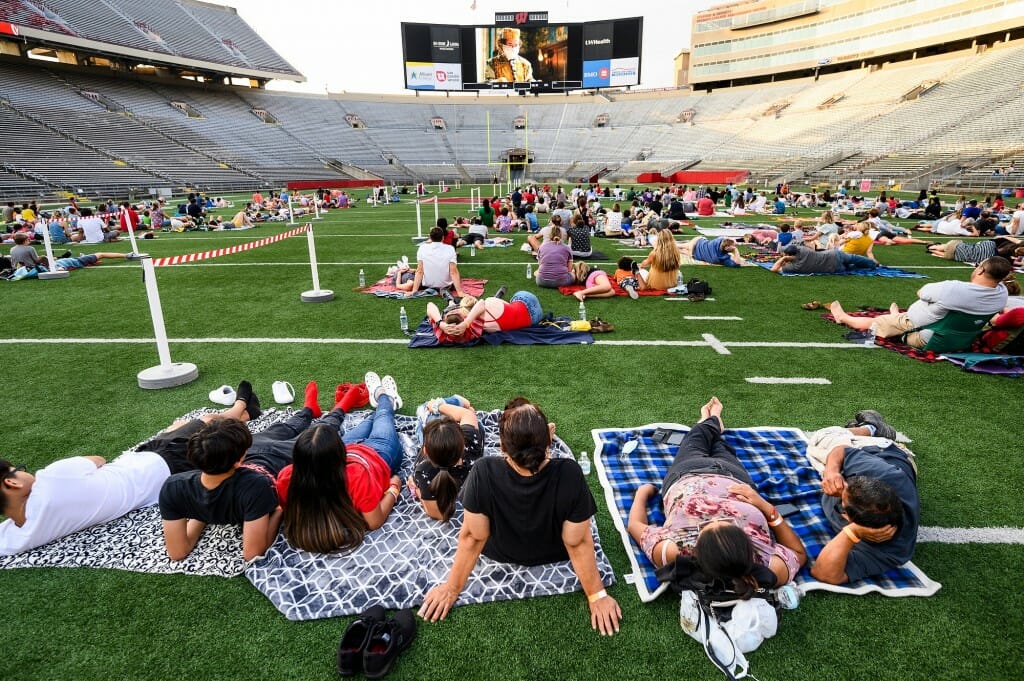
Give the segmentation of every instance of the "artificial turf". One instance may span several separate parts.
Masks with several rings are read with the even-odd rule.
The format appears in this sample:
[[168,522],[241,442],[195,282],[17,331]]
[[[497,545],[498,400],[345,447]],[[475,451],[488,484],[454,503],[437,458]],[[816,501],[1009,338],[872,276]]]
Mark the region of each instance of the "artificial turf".
[[[401,255],[415,256],[415,210],[407,203],[332,212],[315,226],[321,284],[337,295],[329,304],[303,304],[298,295],[311,288],[305,237],[198,264],[157,270],[169,337],[173,356],[199,366],[200,380],[171,390],[145,391],[136,386],[136,372],[159,363],[154,343],[10,342],[14,339],[152,339],[153,333],[138,265],[114,261],[52,282],[26,281],[3,285],[4,311],[0,323],[8,397],[0,414],[4,457],[35,469],[61,457],[96,453],[111,458],[192,408],[206,405],[209,389],[248,377],[269,403],[271,382],[319,380],[321,391],[371,370],[395,375],[409,414],[424,399],[458,391],[482,409],[495,409],[519,393],[538,401],[574,451],[593,449],[589,429],[666,421],[690,423],[711,394],[723,399],[727,426],[785,425],[811,429],[844,422],[859,408],[876,408],[912,439],[921,467],[922,524],[945,527],[1020,526],[1024,511],[1019,455],[1019,381],[965,373],[947,362],[929,366],[878,348],[731,347],[729,356],[704,347],[654,345],[643,341],[699,341],[706,332],[723,341],[840,342],[844,330],[799,307],[804,301],[840,299],[847,306],[909,304],[923,282],[967,278],[971,269],[926,255],[923,246],[875,246],[880,262],[929,274],[927,280],[850,277],[783,278],[758,268],[689,267],[683,274],[711,281],[714,302],[670,302],[659,298],[587,300],[587,313],[613,323],[617,331],[598,340],[630,340],[638,345],[495,347],[410,351],[402,345],[322,340],[402,340],[397,313],[404,304],[413,323],[423,315],[425,300],[393,301],[354,292],[360,268],[372,283]],[[349,619],[289,623],[246,580],[140,574],[86,569],[27,569],[2,572],[7,620],[2,679],[332,678],[336,643]],[[931,599],[812,594],[782,619],[780,633],[749,656],[758,679],[1018,679],[1024,666],[1024,604],[1017,574],[1024,552],[1020,546],[920,544],[915,561],[944,587]],[[629,563],[592,474],[601,538],[620,581],[609,590],[625,611],[621,633],[609,640],[592,632],[581,594],[460,607],[443,624],[421,624],[418,638],[390,675],[399,679],[579,679],[722,678],[678,626],[678,602],[668,595],[644,605],[623,578]],[[503,284],[536,291],[545,307],[558,315],[575,316],[576,300],[528,283],[520,237],[513,248],[459,253],[462,276],[489,279],[488,293]],[[156,257],[219,248],[287,230],[273,222],[245,232],[168,234],[143,246]],[[825,377],[831,385],[753,385],[743,379],[754,376]],[[594,242],[611,258],[640,252],[608,240]],[[740,316],[742,321],[683,320],[683,315]],[[443,215],[466,214],[466,205],[440,204]],[[309,339],[302,342],[240,342],[234,339]],[[80,250],[129,250],[125,243]]]

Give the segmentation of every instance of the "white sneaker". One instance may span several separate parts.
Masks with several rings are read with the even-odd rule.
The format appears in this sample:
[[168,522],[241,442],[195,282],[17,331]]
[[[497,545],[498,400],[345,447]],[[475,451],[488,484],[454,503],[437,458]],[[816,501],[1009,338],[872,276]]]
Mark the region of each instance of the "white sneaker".
[[523,252],[532,253],[532,249],[529,243],[523,243],[521,247],[521,251]]
[[373,371],[369,371],[365,375],[364,379],[369,395],[370,404],[373,408],[377,406],[377,393],[382,389],[382,381],[379,375]]
[[230,385],[222,385],[209,393],[209,398],[212,402],[226,406],[232,406],[236,400],[236,392]]
[[400,409],[403,405],[402,399],[398,393],[396,382],[390,375],[386,375],[381,380],[381,385],[383,392],[391,397],[395,409]]
[[272,384],[272,390],[275,401],[279,404],[291,404],[295,398],[295,391],[291,384],[285,381],[277,381]]

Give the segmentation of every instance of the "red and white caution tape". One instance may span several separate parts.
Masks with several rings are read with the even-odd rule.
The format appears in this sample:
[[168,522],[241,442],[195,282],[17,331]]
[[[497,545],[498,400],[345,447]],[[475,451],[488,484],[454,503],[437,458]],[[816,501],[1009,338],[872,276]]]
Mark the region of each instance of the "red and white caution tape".
[[311,228],[309,223],[301,227],[270,237],[230,247],[203,252],[153,259],[153,265],[157,267],[169,266],[200,261],[250,250],[271,244],[304,233]]

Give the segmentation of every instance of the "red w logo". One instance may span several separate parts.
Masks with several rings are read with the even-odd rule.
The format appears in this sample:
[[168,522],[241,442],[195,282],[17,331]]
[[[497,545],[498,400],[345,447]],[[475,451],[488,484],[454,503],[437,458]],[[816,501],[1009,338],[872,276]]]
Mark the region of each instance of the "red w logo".
[[528,19],[528,12],[517,12],[515,15],[515,24],[523,24],[527,23]]

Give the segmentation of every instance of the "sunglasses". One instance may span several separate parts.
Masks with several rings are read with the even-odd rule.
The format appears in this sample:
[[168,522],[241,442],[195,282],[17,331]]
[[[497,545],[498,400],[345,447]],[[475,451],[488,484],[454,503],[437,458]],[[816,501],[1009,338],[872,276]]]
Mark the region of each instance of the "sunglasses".
[[11,468],[3,475],[3,479],[9,478],[14,476],[18,472],[27,470],[25,465],[18,465]]

